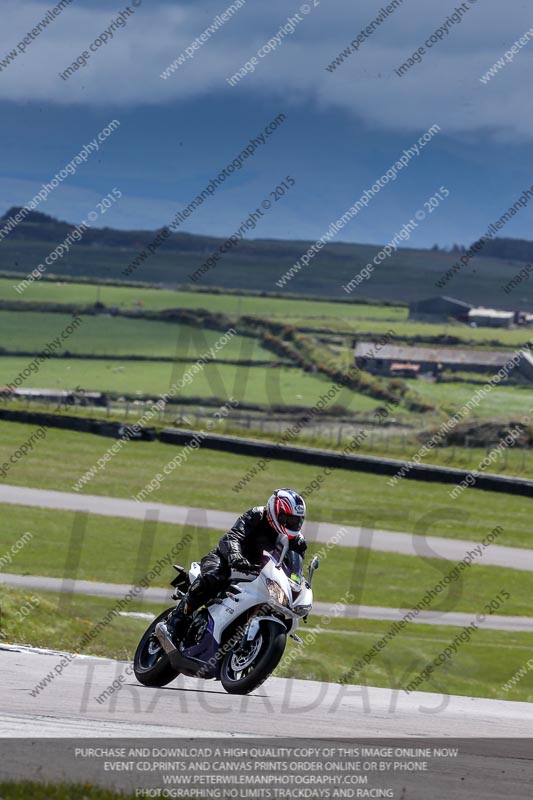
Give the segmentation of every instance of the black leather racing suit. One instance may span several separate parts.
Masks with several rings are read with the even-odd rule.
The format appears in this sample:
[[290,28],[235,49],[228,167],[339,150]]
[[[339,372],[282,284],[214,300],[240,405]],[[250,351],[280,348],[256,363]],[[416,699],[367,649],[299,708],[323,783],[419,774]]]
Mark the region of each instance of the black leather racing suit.
[[[264,550],[271,551],[276,547],[277,534],[268,522],[266,515],[266,507],[260,506],[248,510],[238,518],[228,533],[222,536],[217,546],[200,561],[201,574],[193,583],[187,594],[189,610],[195,610],[217,594],[227,582],[230,576],[229,561],[232,555],[244,557],[254,565],[259,565]],[[299,534],[290,540],[289,547],[303,556],[308,546],[303,535]]]

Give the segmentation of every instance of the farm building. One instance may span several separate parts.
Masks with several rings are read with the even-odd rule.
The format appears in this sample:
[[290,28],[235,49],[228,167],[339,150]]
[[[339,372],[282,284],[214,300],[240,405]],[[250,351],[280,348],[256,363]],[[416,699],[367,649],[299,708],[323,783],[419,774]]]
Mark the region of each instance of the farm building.
[[[469,372],[494,374],[511,360],[515,353],[504,351],[449,347],[422,347],[406,345],[395,345],[387,344],[381,347],[374,342],[368,341],[357,341],[355,347],[354,357],[356,366],[373,374],[394,377],[416,377],[420,375],[432,375],[437,376],[444,370],[460,372]],[[519,360],[515,368],[510,373],[512,377],[533,382],[533,358],[529,351],[521,351]]]
[[86,405],[105,406],[107,403],[107,397],[104,393],[92,391],[81,391],[81,392],[65,390],[32,388],[14,389],[10,386],[0,387],[0,396],[5,398],[33,400],[61,405]]
[[516,316],[515,312],[509,311],[502,311],[480,307],[478,308],[472,308],[468,313],[468,323],[483,327],[488,327],[507,328],[512,326],[516,320]]
[[483,327],[508,328],[514,325],[529,324],[523,312],[506,311],[476,306],[447,296],[439,296],[409,303],[409,319],[422,322],[441,323],[453,319],[472,325]]
[[445,322],[449,319],[452,318],[467,322],[469,312],[473,307],[473,305],[447,296],[438,296],[409,303],[409,319],[420,321],[433,322]]

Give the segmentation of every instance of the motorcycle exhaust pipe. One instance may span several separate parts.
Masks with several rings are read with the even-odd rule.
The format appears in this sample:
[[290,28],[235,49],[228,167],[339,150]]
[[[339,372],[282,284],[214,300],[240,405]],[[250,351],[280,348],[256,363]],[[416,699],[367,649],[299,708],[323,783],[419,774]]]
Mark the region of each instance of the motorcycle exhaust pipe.
[[170,636],[164,623],[160,622],[156,627],[154,632],[157,639],[166,653],[173,668],[177,671],[190,677],[194,677],[203,671],[205,672],[205,665],[199,663],[195,660],[183,655],[175,645]]

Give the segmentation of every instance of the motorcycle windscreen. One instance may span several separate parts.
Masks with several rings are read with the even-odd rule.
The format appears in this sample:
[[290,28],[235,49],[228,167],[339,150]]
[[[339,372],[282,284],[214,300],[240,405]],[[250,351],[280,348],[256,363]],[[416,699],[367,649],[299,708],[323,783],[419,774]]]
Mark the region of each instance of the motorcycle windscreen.
[[303,559],[302,555],[292,550],[289,550],[286,555],[283,564],[283,569],[292,582],[301,586],[303,573]]

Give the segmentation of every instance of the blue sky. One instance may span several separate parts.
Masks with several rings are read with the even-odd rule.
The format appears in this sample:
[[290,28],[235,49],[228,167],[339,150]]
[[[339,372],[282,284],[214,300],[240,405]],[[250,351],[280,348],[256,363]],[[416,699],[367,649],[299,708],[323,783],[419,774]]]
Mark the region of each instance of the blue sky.
[[[289,174],[297,184],[264,215],[251,238],[316,239],[434,123],[442,132],[337,236],[338,241],[385,243],[443,185],[451,196],[417,228],[409,244],[416,247],[470,242],[483,233],[533,182],[532,157],[533,111],[530,103],[533,39],[485,86],[479,79],[531,26],[529,4],[521,0],[469,2],[462,22],[449,27],[449,34],[401,79],[393,72],[461,3],[430,4],[423,0],[407,0],[333,73],[324,69],[376,16],[384,4],[381,0],[332,0],[311,0],[295,29],[234,88],[226,81],[299,10],[300,2],[249,0],[166,81],[159,74],[230,4],[230,0],[208,0],[204,3],[143,1],[108,43],[91,55],[88,65],[64,81],[58,76],[126,7],[109,2],[73,0],[25,51],[0,71],[2,213],[11,205],[23,205],[114,118],[121,125],[90,159],[50,194],[39,210],[77,223],[115,186],[124,195],[96,224],[124,228],[162,227],[181,209],[279,113],[287,120],[181,229],[213,235],[230,235],[257,205]],[[45,14],[50,4],[4,0],[0,50],[0,62]],[[507,225],[504,235],[532,239],[533,202]]]

